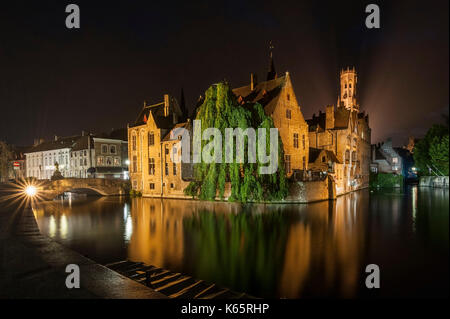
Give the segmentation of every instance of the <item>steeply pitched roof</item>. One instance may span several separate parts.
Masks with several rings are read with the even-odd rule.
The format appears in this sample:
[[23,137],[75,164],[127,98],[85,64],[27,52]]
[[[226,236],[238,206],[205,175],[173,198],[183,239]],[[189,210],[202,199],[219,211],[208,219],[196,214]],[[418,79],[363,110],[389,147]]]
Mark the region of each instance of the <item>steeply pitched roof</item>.
[[309,150],[309,163],[311,163],[315,162],[318,157],[322,151],[322,149],[314,148],[310,147]]
[[322,152],[325,153],[328,159],[335,163],[340,163],[340,162],[334,153],[333,151],[315,148],[311,148],[310,146],[309,151],[309,163],[314,163],[318,158]]
[[285,76],[274,79],[256,84],[253,91],[251,89],[251,85],[249,85],[233,89],[233,93],[237,96],[242,98],[245,102],[260,103],[263,107],[267,116],[273,113],[280,97],[280,93],[286,82],[286,76]]

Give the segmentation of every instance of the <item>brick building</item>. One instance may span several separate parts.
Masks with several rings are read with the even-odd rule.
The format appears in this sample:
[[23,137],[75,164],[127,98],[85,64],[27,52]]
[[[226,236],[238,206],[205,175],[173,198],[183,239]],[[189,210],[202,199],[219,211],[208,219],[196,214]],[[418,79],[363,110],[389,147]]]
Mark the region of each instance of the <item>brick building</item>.
[[181,156],[180,140],[173,135],[173,130],[177,128],[182,127],[190,130],[190,121],[182,123],[177,123],[185,116],[180,108],[176,99],[168,95],[164,95],[164,99],[162,102],[150,105],[144,104],[143,108],[133,125],[129,126],[128,130],[129,146],[130,170],[130,178],[133,189],[139,191],[145,196],[184,197],[184,189],[189,183],[185,175],[188,169],[182,169],[183,163],[173,163],[170,154],[175,153]]
[[338,195],[357,189],[368,186],[369,180],[369,169],[371,161],[371,130],[369,126],[369,120],[367,115],[360,111],[360,107],[357,101],[357,74],[354,68],[348,68],[340,72],[340,93],[337,108],[332,105],[327,106],[325,112],[320,111],[317,117],[314,113],[313,118],[307,121],[309,128],[309,143],[310,147],[332,151],[342,166],[338,165],[334,173],[331,174],[336,184],[336,191]]

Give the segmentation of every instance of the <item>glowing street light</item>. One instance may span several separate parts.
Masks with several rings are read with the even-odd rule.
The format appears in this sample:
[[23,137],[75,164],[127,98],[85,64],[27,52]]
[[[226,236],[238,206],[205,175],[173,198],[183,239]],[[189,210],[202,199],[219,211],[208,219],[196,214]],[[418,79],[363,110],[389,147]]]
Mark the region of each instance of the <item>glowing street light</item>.
[[25,194],[30,197],[34,197],[37,193],[37,188],[35,187],[36,186],[30,185],[25,188]]

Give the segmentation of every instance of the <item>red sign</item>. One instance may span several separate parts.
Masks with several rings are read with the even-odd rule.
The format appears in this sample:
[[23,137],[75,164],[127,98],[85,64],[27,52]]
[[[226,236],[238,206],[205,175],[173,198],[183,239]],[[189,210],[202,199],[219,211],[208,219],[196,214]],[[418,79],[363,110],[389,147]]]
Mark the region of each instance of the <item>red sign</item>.
[[20,163],[18,162],[14,162],[13,166],[16,167],[20,167]]

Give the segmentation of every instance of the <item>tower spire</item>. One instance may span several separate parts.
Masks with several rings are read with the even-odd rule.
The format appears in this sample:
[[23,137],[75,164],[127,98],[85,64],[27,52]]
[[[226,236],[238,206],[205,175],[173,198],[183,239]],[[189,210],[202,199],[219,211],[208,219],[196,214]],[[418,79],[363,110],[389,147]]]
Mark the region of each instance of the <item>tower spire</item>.
[[273,52],[271,51],[275,48],[274,47],[271,40],[269,44],[269,58],[270,58],[269,62],[269,66],[267,76],[267,81],[275,79],[277,76],[275,69],[273,57]]

